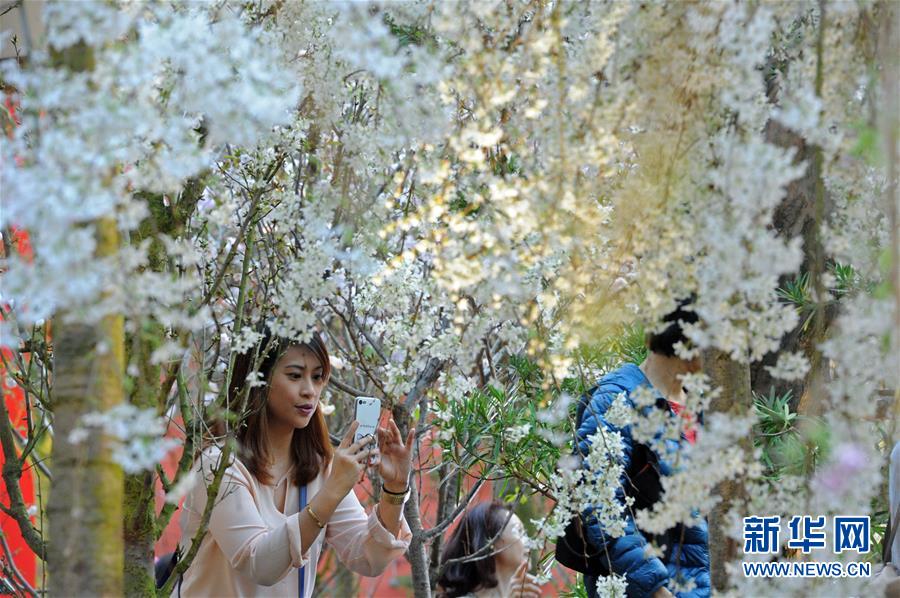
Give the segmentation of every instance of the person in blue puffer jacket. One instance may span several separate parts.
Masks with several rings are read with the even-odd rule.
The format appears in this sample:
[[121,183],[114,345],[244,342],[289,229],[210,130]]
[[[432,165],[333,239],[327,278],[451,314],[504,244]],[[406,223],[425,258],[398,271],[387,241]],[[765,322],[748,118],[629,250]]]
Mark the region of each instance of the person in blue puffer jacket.
[[[667,586],[676,579],[682,587],[693,581],[693,589],[676,593],[679,598],[704,598],[710,595],[708,536],[706,521],[700,517],[694,526],[678,525],[660,537],[650,537],[637,528],[630,509],[625,509],[625,533],[620,537],[609,537],[589,509],[585,514],[587,538],[593,547],[606,550],[612,572],[626,577],[628,598],[662,598],[674,596]],[[627,399],[638,386],[649,386],[657,396],[656,407],[667,410],[672,417],[677,417],[683,404],[683,393],[680,375],[699,370],[699,358],[688,362],[676,356],[674,348],[677,342],[687,343],[679,322],[697,322],[697,317],[685,300],[663,320],[672,323],[660,333],[647,335],[649,355],[641,365],[627,364],[602,377],[589,399],[582,402],[577,413],[577,448],[582,456],[590,452],[590,438],[601,426],[604,430],[617,431],[623,436],[625,471],[629,471],[631,460],[637,450],[650,450],[632,440],[630,426],[617,428],[606,421],[605,414],[618,395],[624,393]],[[672,473],[672,464],[682,442],[693,442],[696,432],[691,422],[680,442],[669,440],[666,455],[655,454],[648,462],[648,475],[666,476]],[[649,539],[666,548],[662,559],[648,555],[645,549]],[[590,598],[595,598],[597,578],[585,576],[585,584]],[[624,477],[617,493],[620,502],[625,500],[624,486],[627,482]]]

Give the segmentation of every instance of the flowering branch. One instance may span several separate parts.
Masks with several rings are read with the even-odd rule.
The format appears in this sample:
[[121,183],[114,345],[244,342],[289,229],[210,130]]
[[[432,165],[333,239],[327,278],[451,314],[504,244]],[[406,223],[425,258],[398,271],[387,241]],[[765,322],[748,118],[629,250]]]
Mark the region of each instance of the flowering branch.
[[197,553],[206,535],[208,529],[210,518],[218,496],[220,486],[230,462],[234,440],[229,438],[221,452],[220,458],[213,471],[213,478],[207,489],[207,498],[205,507],[196,533],[192,539],[191,544],[187,552],[179,558],[178,562],[163,587],[157,592],[157,596],[170,596],[176,583],[191,564]]

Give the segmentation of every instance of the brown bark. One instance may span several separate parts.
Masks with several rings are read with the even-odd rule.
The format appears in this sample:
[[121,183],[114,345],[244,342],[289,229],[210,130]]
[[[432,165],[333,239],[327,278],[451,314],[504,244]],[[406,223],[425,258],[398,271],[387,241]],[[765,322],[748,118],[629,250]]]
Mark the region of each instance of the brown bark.
[[[413,590],[416,598],[428,598],[432,597],[428,555],[426,547],[428,540],[427,534],[423,527],[419,505],[418,491],[415,485],[411,482],[412,487],[409,498],[404,506],[404,514],[413,536],[406,555],[411,566]],[[411,416],[422,401],[426,391],[438,377],[445,363],[432,357],[421,371],[412,389],[403,402],[398,402],[393,409],[393,416],[404,437],[413,423]],[[423,406],[420,410],[420,419],[424,419],[426,410]],[[418,444],[414,453],[414,460],[418,453]]]
[[116,596],[123,594],[123,472],[112,456],[112,440],[100,430],[90,430],[86,439],[78,443],[70,443],[69,434],[81,425],[81,419],[86,413],[106,411],[123,400],[122,380],[124,371],[124,326],[121,316],[108,316],[99,327],[77,324],[57,325],[56,332],[54,403],[54,440],[51,457],[54,475],[48,508],[49,532],[50,595],[70,595],[75,587],[81,595]]
[[[818,344],[824,340],[838,312],[837,305],[823,300],[820,304],[820,318],[815,325],[803,326],[810,313],[802,312],[800,323],[783,338],[778,350],[767,355],[761,360],[751,365],[752,389],[759,395],[784,394],[791,391],[793,407],[809,414],[821,411],[821,402],[812,398],[821,398],[821,392],[810,392],[810,388],[815,379],[821,372],[821,356],[817,349]],[[811,280],[820,279],[824,266],[818,234],[819,229],[816,212],[817,194],[821,192],[822,218],[833,209],[833,202],[821,185],[820,167],[815,160],[816,150],[806,144],[805,140],[794,132],[785,128],[775,121],[770,121],[766,127],[766,140],[778,146],[797,149],[797,161],[806,161],[809,165],[804,176],[788,185],[785,198],[773,214],[773,226],[779,237],[787,240],[800,236],[803,240],[803,259],[799,272],[810,274]],[[788,352],[801,352],[809,359],[812,366],[806,380],[784,381],[771,376],[765,366],[774,366],[779,355]],[[796,277],[792,274],[784,277],[779,281],[783,286]],[[770,90],[770,95],[777,95],[777,90]]]
[[[443,463],[438,470],[441,480],[439,491],[436,522],[441,523],[451,517],[456,506],[459,492],[459,474],[456,470],[451,474],[452,464]],[[436,583],[443,548],[442,535],[433,536],[431,547],[429,574],[432,590]]]
[[[156,475],[148,471],[125,476],[124,503],[123,502],[125,554],[124,588],[127,596],[151,595],[155,594],[154,546],[161,529],[156,526],[157,520],[154,505]],[[169,206],[162,195],[143,193],[137,197],[146,202],[150,215],[132,236],[132,242],[136,244],[145,239],[151,239],[148,254],[149,268],[157,273],[166,271],[168,263],[164,245],[160,240],[160,234],[179,237],[200,198],[204,187],[201,176],[188,181],[177,202]],[[138,365],[139,374],[129,399],[132,404],[143,409],[157,409],[161,413],[165,406],[159,404],[161,367],[151,362],[151,354],[165,339],[165,328],[154,320],[148,319],[140,323],[138,330],[127,338],[128,362]],[[184,456],[189,459],[191,447],[186,446]],[[168,506],[165,522],[174,509]],[[179,465],[185,465],[186,458]]]
[[[754,392],[763,395],[791,393],[793,406],[801,413],[820,416],[824,408],[824,384],[827,380],[827,372],[818,345],[825,340],[838,312],[838,307],[821,283],[827,259],[820,235],[821,225],[828,221],[828,214],[833,211],[833,200],[826,191],[822,175],[823,159],[821,148],[808,144],[804,138],[776,121],[768,121],[765,132],[766,140],[778,146],[796,149],[796,161],[809,164],[802,178],[789,184],[784,199],[773,215],[773,227],[780,238],[789,239],[800,236],[803,240],[803,259],[799,271],[809,276],[809,288],[814,302],[818,306],[810,322],[806,323],[811,314],[807,311],[801,312],[801,322],[783,338],[779,348],[751,366],[751,379]],[[772,377],[765,368],[775,364],[779,355],[788,352],[801,352],[809,359],[811,367],[806,379],[798,381],[784,381]],[[822,69],[824,5],[817,48],[817,69],[816,86],[817,94],[821,96],[823,73]],[[778,77],[771,76],[766,79],[768,83],[767,96],[772,103],[777,103],[779,98]],[[776,63],[774,59],[766,66],[767,71],[787,70],[789,65]],[[782,286],[793,279],[795,275],[788,275],[779,280]]]
[[[124,321],[121,315],[106,315],[98,326],[66,321],[65,313],[59,317],[55,330],[54,399],[53,406],[54,439],[51,455],[54,477],[48,505],[49,533],[48,561],[51,569],[49,589],[51,595],[71,595],[76,588],[79,595],[116,596],[123,594],[123,548],[122,527],[123,471],[112,458],[113,440],[100,430],[90,430],[83,442],[70,442],[70,432],[81,427],[83,415],[94,412],[104,413],[124,400]],[[75,71],[92,71],[95,63],[92,49],[82,41],[68,48],[50,51],[55,66]],[[95,222],[98,258],[112,256],[118,251],[121,242],[114,218],[106,217]]]
[[404,515],[410,527],[413,537],[407,552],[407,558],[411,565],[413,590],[415,598],[431,598],[431,583],[429,577],[429,564],[419,506],[418,493],[414,487],[404,507]]
[[[725,591],[729,585],[725,564],[738,558],[739,544],[728,536],[726,517],[731,507],[745,499],[745,490],[740,480],[726,480],[718,485],[714,491],[721,501],[710,513],[708,519],[710,568],[711,584],[718,591]],[[710,404],[709,412],[739,415],[744,415],[752,408],[753,400],[751,391],[749,366],[731,360],[726,353],[716,350],[709,350],[703,354],[703,370],[710,376],[713,386],[719,388],[721,392]],[[752,439],[748,437],[741,444],[748,456],[752,454]]]

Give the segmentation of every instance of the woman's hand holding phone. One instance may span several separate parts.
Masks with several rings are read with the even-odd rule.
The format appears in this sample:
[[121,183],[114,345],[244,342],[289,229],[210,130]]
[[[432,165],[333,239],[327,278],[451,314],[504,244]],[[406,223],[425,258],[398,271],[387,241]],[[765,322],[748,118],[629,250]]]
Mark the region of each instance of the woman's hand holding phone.
[[353,442],[354,435],[358,426],[358,422],[353,422],[338,447],[335,448],[332,461],[330,474],[325,483],[325,488],[334,493],[340,500],[349,493],[362,477],[370,457],[376,448],[371,446],[374,440],[370,435]]

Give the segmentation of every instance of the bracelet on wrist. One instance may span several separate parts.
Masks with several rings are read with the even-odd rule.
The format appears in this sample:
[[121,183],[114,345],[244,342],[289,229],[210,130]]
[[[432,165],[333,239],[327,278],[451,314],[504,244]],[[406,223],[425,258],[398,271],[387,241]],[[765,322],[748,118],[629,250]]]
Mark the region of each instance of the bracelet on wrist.
[[403,505],[408,495],[410,489],[408,485],[403,492],[399,493],[393,492],[387,489],[382,482],[382,494],[381,499],[389,504],[396,505]]
[[404,496],[408,493],[410,489],[408,484],[403,491],[399,492],[394,492],[387,489],[383,483],[381,484],[382,492],[389,495],[400,496]]
[[319,529],[324,529],[326,524],[316,515],[312,509],[310,504],[307,504],[305,509]]
[[380,499],[388,504],[395,505],[403,505],[406,500],[407,494],[400,494],[400,495],[383,492]]

